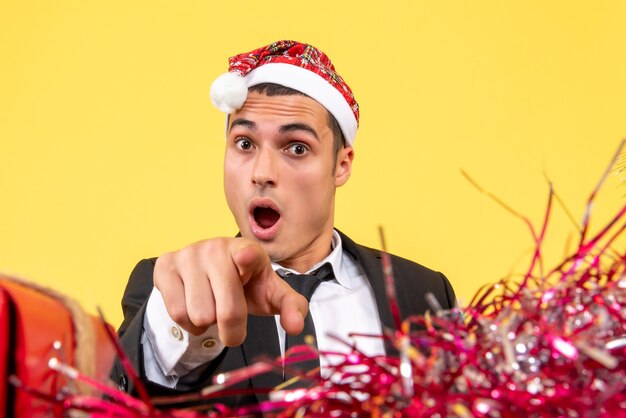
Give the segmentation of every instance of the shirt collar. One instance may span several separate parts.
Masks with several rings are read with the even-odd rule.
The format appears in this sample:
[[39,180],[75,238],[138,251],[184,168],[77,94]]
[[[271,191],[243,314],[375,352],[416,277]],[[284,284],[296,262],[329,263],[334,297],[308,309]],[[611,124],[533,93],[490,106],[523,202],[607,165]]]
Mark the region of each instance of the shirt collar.
[[342,270],[343,264],[343,248],[341,239],[337,231],[333,229],[333,234],[331,244],[332,251],[328,256],[316,264],[310,269],[304,273],[298,272],[292,269],[286,268],[277,263],[272,262],[272,268],[277,272],[282,273],[303,274],[307,274],[317,269],[326,263],[330,263],[336,280],[341,286],[352,289],[350,277]]

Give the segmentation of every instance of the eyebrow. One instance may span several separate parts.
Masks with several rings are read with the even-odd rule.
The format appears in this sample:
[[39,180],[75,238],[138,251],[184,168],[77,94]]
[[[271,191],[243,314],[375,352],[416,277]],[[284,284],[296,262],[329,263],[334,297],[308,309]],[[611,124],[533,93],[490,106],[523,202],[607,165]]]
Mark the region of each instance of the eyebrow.
[[304,131],[310,133],[313,137],[319,141],[319,138],[316,131],[310,126],[304,123],[295,123],[291,124],[284,125],[279,128],[279,133],[283,134],[295,131]]
[[[316,130],[309,125],[304,123],[294,123],[290,124],[282,125],[279,129],[279,134],[284,134],[295,131],[302,131],[310,133],[315,139],[319,141],[319,138]],[[255,122],[245,119],[235,119],[230,126],[229,131],[236,127],[242,127],[253,131],[257,131],[257,126]]]
[[233,129],[235,127],[240,126],[254,131],[258,130],[255,122],[245,119],[235,119],[232,123],[229,128],[229,131]]

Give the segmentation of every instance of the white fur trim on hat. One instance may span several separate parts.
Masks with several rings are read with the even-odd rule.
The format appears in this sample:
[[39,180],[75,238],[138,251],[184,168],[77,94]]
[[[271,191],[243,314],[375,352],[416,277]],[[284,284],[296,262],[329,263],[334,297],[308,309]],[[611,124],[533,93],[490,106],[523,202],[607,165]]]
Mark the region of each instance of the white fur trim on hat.
[[356,136],[358,124],[351,108],[342,94],[322,77],[307,69],[290,64],[282,63],[268,63],[254,69],[243,78],[248,87],[263,83],[273,83],[294,89],[303,93],[317,101],[329,111],[335,118],[340,126],[348,145],[352,146]]
[[247,99],[248,88],[243,77],[235,73],[228,72],[221,75],[212,83],[210,90],[210,97],[213,105],[223,112],[229,114],[241,108]]

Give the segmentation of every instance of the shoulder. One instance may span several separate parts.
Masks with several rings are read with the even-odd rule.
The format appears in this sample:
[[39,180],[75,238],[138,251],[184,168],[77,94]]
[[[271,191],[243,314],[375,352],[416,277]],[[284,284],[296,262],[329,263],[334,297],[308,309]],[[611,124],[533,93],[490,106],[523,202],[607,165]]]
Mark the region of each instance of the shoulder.
[[[447,279],[444,274],[413,261],[393,254],[389,254],[392,266],[393,275],[397,282],[410,286],[418,286],[422,289],[427,289],[430,291],[441,291],[446,292],[446,288],[449,284]],[[380,250],[363,246],[360,246],[362,252],[380,260],[382,270],[382,258]]]
[[[432,293],[444,308],[452,308],[455,303],[455,296],[451,284],[443,273],[436,271],[416,262],[393,254],[389,254],[399,299],[421,295],[418,299],[423,300],[423,294]],[[345,235],[340,232],[344,249],[349,252],[354,252],[370,281],[374,285],[375,280],[383,280],[382,263],[382,254],[380,250],[357,244]],[[426,307],[420,303],[419,311]]]
[[[441,273],[416,262],[390,253],[389,254],[394,271],[410,273],[413,274],[426,277],[440,277]],[[381,250],[356,244],[361,252],[377,259],[382,259],[382,254]]]
[[[442,274],[423,265],[408,259],[389,253],[393,268],[395,273],[407,273],[422,277],[440,278]],[[359,259],[378,264],[382,266],[382,254],[381,250],[358,244],[353,241],[347,236],[339,231],[338,230],[344,246],[344,250],[354,254]]]
[[[436,300],[439,306],[444,309],[450,309],[456,306],[456,297],[453,289],[448,279],[443,273],[431,269],[425,266],[405,258],[390,254],[391,263],[396,286],[396,290],[399,300],[404,302],[403,306],[412,306],[413,313],[422,314],[427,310],[438,310],[438,306],[433,306],[433,300]],[[366,250],[374,253],[378,250],[367,248]],[[431,302],[428,302],[427,294],[432,295]],[[413,299],[417,297],[418,301]]]

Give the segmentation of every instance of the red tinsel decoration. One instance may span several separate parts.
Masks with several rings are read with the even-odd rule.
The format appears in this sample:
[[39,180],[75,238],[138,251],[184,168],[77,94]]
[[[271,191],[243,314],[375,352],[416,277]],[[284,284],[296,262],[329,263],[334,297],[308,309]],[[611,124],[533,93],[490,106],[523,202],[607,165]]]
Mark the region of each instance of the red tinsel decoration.
[[[391,267],[387,257],[383,259],[390,301],[397,325],[397,330],[387,330],[385,336],[368,336],[389,339],[401,353],[396,356],[369,357],[356,350],[346,354],[327,379],[317,378],[311,388],[277,391],[263,404],[230,409],[222,405],[212,405],[203,411],[197,409],[168,409],[168,405],[184,400],[209,400],[228,390],[228,386],[255,374],[282,367],[283,360],[260,362],[253,367],[216,377],[216,384],[195,395],[166,399],[135,399],[108,386],[91,381],[56,360],[50,361],[52,369],[92,385],[113,400],[98,399],[66,393],[53,399],[42,394],[45,398],[70,410],[84,411],[96,416],[141,417],[216,417],[237,416],[262,412],[283,417],[528,417],[613,417],[626,416],[626,252],[613,248],[625,227],[626,204],[594,236],[589,233],[590,207],[610,170],[606,171],[590,196],[581,227],[577,249],[551,270],[542,271],[541,250],[555,195],[551,189],[543,225],[537,233],[526,217],[535,243],[535,250],[529,267],[520,279],[509,278],[481,289],[467,308],[441,311],[432,300],[432,314],[402,320],[396,311]],[[308,355],[317,355],[308,347],[297,347],[286,360],[288,364]],[[410,331],[416,323],[421,331]],[[616,162],[621,146],[611,164]]]

